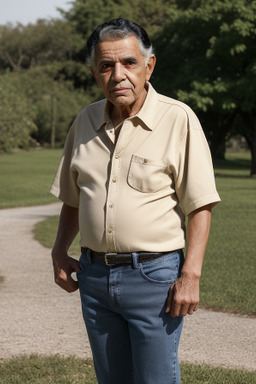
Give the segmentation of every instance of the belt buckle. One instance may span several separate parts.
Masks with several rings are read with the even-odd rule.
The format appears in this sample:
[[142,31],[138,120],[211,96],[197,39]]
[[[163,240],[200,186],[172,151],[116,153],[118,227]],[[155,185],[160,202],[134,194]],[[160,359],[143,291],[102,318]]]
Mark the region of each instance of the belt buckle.
[[104,256],[104,260],[106,265],[110,267],[114,265],[116,265],[111,263],[110,263],[108,259],[109,256],[117,256],[117,253],[106,253]]

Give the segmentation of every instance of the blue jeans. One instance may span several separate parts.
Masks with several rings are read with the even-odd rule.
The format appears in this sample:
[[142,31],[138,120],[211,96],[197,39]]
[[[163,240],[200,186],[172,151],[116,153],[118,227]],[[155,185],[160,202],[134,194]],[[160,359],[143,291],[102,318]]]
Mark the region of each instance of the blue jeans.
[[133,265],[120,265],[112,267],[106,266],[104,262],[92,260],[88,249],[87,255],[82,255],[80,259],[81,271],[77,274],[81,298],[83,315],[91,346],[97,378],[99,384],[176,384],[180,383],[180,374],[178,358],[178,348],[183,322],[183,317],[173,318],[164,311],[169,288],[179,276],[184,259],[182,250],[169,253],[158,259],[141,263],[137,263],[137,254],[133,252]]

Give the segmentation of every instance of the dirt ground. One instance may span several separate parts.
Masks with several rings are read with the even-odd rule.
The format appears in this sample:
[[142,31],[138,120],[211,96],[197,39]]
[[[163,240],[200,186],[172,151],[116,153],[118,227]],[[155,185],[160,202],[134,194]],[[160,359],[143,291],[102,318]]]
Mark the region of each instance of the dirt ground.
[[[58,354],[65,356],[72,355],[84,358],[91,357],[91,352],[81,314],[80,300],[78,292],[69,294],[62,290],[54,284],[52,270],[50,252],[33,239],[32,231],[35,224],[48,217],[59,213],[61,205],[58,203],[45,206],[0,210],[0,276],[4,276],[4,281],[0,286],[0,358],[3,359],[22,354],[30,354],[34,353],[43,355]],[[256,370],[256,319],[249,318],[199,309],[193,316],[186,317],[180,347],[180,362],[205,363],[218,366],[252,371]]]

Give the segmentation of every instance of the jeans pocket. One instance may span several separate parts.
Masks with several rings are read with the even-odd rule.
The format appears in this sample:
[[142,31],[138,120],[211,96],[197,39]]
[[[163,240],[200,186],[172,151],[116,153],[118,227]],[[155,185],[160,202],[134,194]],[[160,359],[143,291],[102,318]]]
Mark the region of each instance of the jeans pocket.
[[184,259],[182,250],[179,250],[166,255],[158,259],[143,263],[140,266],[140,273],[143,278],[148,281],[152,283],[159,284],[168,284],[170,285],[174,283],[180,275],[181,268],[183,264]]

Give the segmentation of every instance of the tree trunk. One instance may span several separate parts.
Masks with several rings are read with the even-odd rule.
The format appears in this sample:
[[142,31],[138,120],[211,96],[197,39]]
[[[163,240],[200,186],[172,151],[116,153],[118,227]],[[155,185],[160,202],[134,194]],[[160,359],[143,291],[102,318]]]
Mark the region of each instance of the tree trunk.
[[52,115],[51,132],[51,148],[53,149],[55,148],[55,144],[56,126],[56,97],[55,90],[54,88],[54,92],[52,96]]
[[215,143],[215,145],[212,149],[212,156],[214,160],[225,160],[226,144],[224,137],[221,142],[217,143]]
[[252,177],[256,178],[256,117],[254,117],[253,122],[253,132],[252,137],[251,154],[252,159],[251,162],[251,177]]

